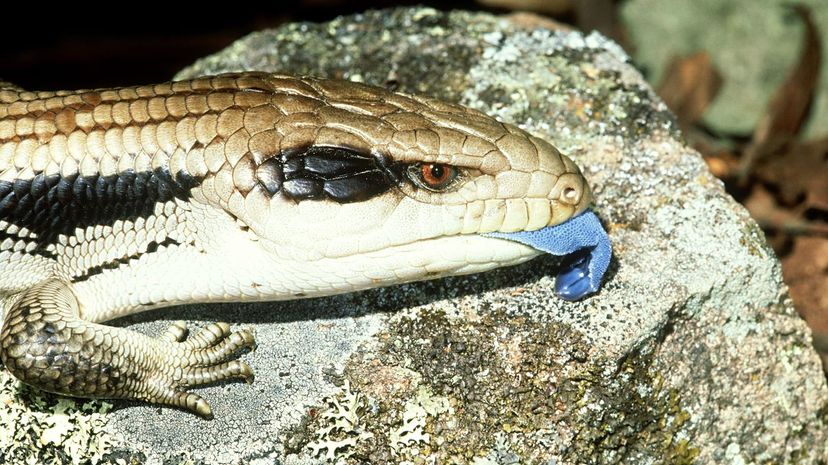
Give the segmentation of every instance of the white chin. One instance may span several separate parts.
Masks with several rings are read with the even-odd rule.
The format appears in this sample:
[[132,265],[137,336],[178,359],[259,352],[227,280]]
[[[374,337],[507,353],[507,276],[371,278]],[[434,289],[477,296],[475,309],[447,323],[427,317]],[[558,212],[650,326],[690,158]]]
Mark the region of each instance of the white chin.
[[329,275],[349,276],[348,283],[352,290],[371,288],[396,283],[433,279],[447,276],[469,274],[487,271],[498,267],[515,265],[531,259],[543,253],[531,247],[511,241],[486,237],[474,234],[444,237],[397,246],[356,256],[331,259],[329,264],[316,262],[329,270]]

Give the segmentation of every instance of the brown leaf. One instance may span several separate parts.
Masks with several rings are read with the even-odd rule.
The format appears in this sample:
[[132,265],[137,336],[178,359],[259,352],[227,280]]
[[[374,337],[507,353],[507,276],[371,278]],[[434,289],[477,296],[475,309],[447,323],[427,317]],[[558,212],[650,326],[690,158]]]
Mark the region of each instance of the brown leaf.
[[692,146],[698,151],[704,155],[704,159],[709,169],[713,175],[720,179],[725,179],[730,177],[730,173],[738,166],[738,158],[730,151],[719,149],[709,144],[700,136],[687,134],[688,141],[692,140]]
[[800,237],[795,240],[792,252],[782,260],[782,267],[784,279],[789,287],[791,297],[798,312],[806,321],[813,332],[813,339],[814,347],[822,358],[824,370],[828,373],[828,238],[812,237]]
[[532,30],[540,28],[543,28],[555,31],[573,31],[572,26],[559,22],[545,16],[529,12],[518,11],[504,16],[504,17],[517,27],[527,30]]
[[793,66],[785,80],[775,92],[763,117],[756,127],[751,141],[744,153],[738,175],[740,183],[744,184],[753,166],[757,160],[777,152],[797,136],[808,114],[818,80],[822,56],[820,34],[811,17],[810,9],[803,5],[796,5],[792,9],[801,19],[805,27],[802,50],[799,61]]
[[828,238],[803,236],[796,239],[791,253],[782,260],[783,277],[790,289],[791,296],[799,313],[808,321],[810,327],[816,332],[828,335]]
[[813,141],[793,145],[782,155],[765,160],[756,167],[755,174],[758,180],[774,187],[782,204],[792,207],[798,207],[804,214],[806,210],[813,209],[824,211],[828,219],[828,138],[824,138]]
[[800,207],[792,208],[780,205],[772,192],[767,189],[762,183],[754,183],[750,194],[744,201],[744,205],[749,211],[751,215],[768,235],[768,240],[777,253],[781,253],[789,243],[791,237],[804,236],[810,236],[828,238],[828,223],[817,220],[811,220],[803,215],[804,210]]
[[477,0],[478,3],[488,7],[504,8],[514,11],[531,11],[553,15],[560,15],[569,12],[573,7],[573,0]]
[[707,52],[698,52],[689,56],[673,58],[667,66],[657,91],[666,104],[676,115],[682,127],[686,128],[696,122],[716,96],[722,84],[722,79],[712,62]]
[[576,24],[579,29],[583,31],[591,31],[596,30],[609,37],[619,41],[620,37],[620,26],[617,13],[618,7],[613,0],[577,0],[574,4],[576,15]]
[[798,220],[796,214],[789,209],[781,207],[772,193],[764,185],[757,183],[753,187],[749,196],[745,199],[744,204],[751,214],[751,215],[764,230],[774,232],[783,231],[786,224],[790,224]]
[[821,356],[824,371],[828,374],[828,333],[817,331],[813,331],[813,345],[817,352]]

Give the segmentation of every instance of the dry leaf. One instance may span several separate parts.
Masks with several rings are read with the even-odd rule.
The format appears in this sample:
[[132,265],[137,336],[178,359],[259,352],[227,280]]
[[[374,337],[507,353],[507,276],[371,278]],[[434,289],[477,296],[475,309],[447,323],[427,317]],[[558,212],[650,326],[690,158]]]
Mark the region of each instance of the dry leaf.
[[707,52],[698,52],[689,56],[674,58],[667,66],[657,92],[667,105],[676,115],[682,127],[687,128],[698,120],[716,96],[722,84],[722,77],[713,64]]
[[740,183],[744,184],[753,166],[758,160],[775,153],[797,136],[808,114],[818,81],[822,52],[819,32],[811,17],[810,9],[803,5],[796,5],[792,9],[801,19],[805,27],[802,50],[799,61],[793,66],[787,77],[774,94],[763,118],[759,121],[750,143],[744,152],[738,175]]
[[573,0],[479,0],[476,2],[488,7],[503,8],[514,11],[533,11],[553,15],[560,15],[569,12],[573,7]]
[[616,4],[613,0],[579,0],[574,2],[576,17],[576,24],[579,29],[587,32],[595,30],[619,42],[623,42],[620,31],[621,27],[618,20]]
[[795,302],[797,310],[806,320],[814,332],[828,335],[828,238],[803,236],[796,238],[792,251],[782,262],[784,279],[789,286],[791,295]]
[[757,166],[755,172],[756,178],[762,182],[771,186],[778,194],[779,199],[782,204],[795,208],[802,214],[809,210],[823,210],[828,219],[828,137],[818,140],[794,145],[782,155],[768,159]]
[[555,31],[571,31],[575,30],[572,26],[556,21],[550,18],[533,13],[520,11],[505,15],[505,18],[518,27],[527,30],[543,28]]

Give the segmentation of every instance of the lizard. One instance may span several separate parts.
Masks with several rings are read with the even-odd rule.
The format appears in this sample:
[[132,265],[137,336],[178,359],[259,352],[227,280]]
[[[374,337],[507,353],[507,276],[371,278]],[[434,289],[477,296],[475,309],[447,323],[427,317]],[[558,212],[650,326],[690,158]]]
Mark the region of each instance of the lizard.
[[227,323],[213,323],[189,336],[185,324],[177,322],[157,338],[102,323],[137,312],[187,303],[286,300],[330,295],[401,283],[483,271],[524,262],[545,252],[562,255],[585,249],[588,253],[558,275],[558,294],[573,301],[598,290],[612,252],[605,232],[589,206],[593,195],[578,165],[545,140],[464,106],[348,81],[253,72],[242,72],[143,86],[77,91],[29,92],[4,82],[0,88],[0,290],[4,311],[0,342],[0,360],[17,379],[46,391],[84,398],[126,398],[180,408],[210,418],[210,403],[188,388],[232,379],[253,380],[253,370],[238,357],[257,345],[251,329],[233,331]]

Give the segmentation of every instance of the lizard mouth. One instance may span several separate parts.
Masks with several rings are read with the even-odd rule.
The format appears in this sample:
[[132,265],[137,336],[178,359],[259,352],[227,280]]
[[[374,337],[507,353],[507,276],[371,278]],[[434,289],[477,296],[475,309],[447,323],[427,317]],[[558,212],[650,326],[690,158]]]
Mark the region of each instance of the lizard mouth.
[[508,233],[495,232],[483,234],[485,236],[514,241],[554,255],[574,255],[574,259],[557,275],[555,287],[556,294],[563,299],[571,301],[578,300],[599,290],[612,257],[612,245],[606,232],[594,212],[588,210],[562,223],[533,231],[523,231]]

